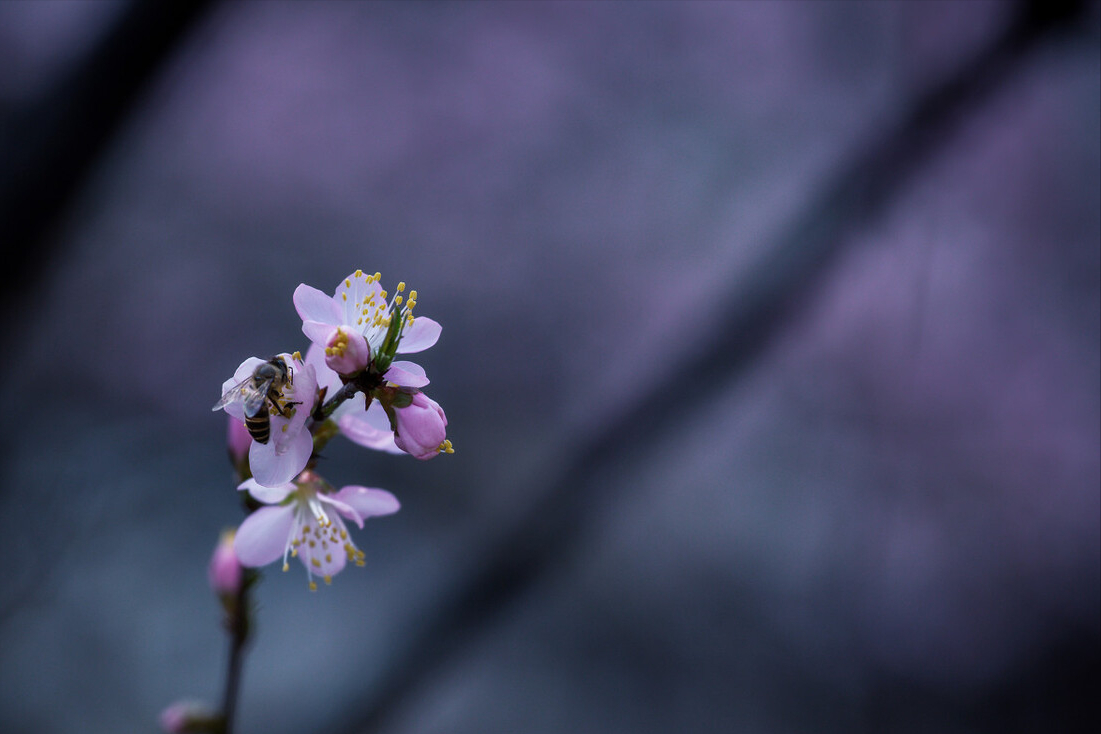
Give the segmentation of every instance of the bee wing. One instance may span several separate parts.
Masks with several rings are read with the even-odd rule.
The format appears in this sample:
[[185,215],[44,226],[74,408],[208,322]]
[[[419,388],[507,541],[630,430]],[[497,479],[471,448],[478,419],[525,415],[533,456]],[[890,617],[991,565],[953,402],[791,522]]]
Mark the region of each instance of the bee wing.
[[242,391],[242,399],[245,416],[250,418],[254,417],[267,410],[267,396],[274,378],[271,378],[258,383],[252,382],[247,389]]
[[268,379],[257,383],[252,376],[230,388],[215,405],[212,410],[217,410],[237,401],[242,404],[244,415],[249,418],[254,417],[266,408],[266,397],[274,379]]
[[242,395],[249,386],[252,381],[251,376],[230,388],[224,393],[219,401],[213,406],[212,410],[215,411],[225,407],[227,405],[242,400]]

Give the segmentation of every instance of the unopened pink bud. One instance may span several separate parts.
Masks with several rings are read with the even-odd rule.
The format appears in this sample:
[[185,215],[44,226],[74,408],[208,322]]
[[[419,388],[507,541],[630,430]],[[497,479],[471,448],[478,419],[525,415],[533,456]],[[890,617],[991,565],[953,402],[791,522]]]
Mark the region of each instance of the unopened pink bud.
[[223,532],[211,558],[208,570],[208,577],[211,588],[220,596],[235,596],[242,586],[243,570],[234,550],[234,542],[235,530],[231,529]]
[[409,406],[394,409],[396,427],[394,439],[397,446],[407,453],[419,459],[429,459],[448,448],[449,444],[445,443],[447,419],[441,407],[423,393],[415,392]]
[[252,439],[246,427],[242,421],[231,416],[227,416],[228,420],[227,427],[227,444],[231,462],[236,466],[242,463],[248,456]]
[[365,338],[360,334],[341,326],[332,330],[324,348],[326,366],[341,375],[348,376],[357,374],[367,367],[370,362],[370,349]]
[[164,709],[159,716],[159,722],[162,729],[170,734],[183,734],[187,732],[209,731],[209,725],[215,721],[215,716],[206,705],[200,702],[183,700],[175,702]]

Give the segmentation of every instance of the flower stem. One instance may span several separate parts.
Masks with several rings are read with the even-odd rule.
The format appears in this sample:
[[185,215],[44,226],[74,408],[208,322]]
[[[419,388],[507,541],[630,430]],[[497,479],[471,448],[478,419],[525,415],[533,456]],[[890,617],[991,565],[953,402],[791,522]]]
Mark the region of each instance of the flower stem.
[[238,697],[245,648],[249,637],[250,625],[250,607],[251,601],[249,596],[251,588],[259,579],[259,572],[248,570],[232,604],[227,610],[225,625],[230,638],[230,645],[226,676],[221,719],[222,723],[221,734],[232,734]]
[[315,409],[312,418],[318,423],[324,423],[337,407],[347,400],[353,397],[360,388],[356,382],[347,382],[330,398],[326,402]]

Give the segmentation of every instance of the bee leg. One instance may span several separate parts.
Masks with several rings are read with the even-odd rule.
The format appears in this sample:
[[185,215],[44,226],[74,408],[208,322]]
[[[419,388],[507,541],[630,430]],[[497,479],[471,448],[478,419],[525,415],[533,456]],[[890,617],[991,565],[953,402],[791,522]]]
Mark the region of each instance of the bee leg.
[[286,411],[294,406],[301,405],[303,401],[291,401],[293,402],[288,402],[284,405],[284,409],[280,411],[284,416],[289,418],[291,417]]
[[269,395],[269,399],[271,403],[276,409],[278,413],[284,417],[289,418],[291,417],[289,409],[297,405],[301,405],[303,401],[290,401],[281,406],[277,399],[282,397],[281,393],[274,395]]

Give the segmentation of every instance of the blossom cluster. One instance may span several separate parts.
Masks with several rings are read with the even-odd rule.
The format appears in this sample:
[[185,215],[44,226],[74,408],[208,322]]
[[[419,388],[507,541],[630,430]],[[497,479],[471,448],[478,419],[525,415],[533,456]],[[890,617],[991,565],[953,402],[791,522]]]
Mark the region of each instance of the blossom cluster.
[[224,409],[229,416],[229,452],[242,480],[238,487],[260,506],[247,517],[232,538],[236,560],[244,567],[261,567],[282,557],[285,571],[290,557],[297,557],[306,568],[310,589],[316,589],[315,575],[327,583],[350,562],[362,566],[363,555],[349,537],[345,519],[361,527],[367,518],[391,514],[400,508],[398,500],[386,490],[355,485],[334,489],[316,471],[315,465],[320,449],[337,434],[367,448],[426,460],[454,450],[446,435],[447,420],[443,409],[422,391],[430,383],[422,366],[396,357],[421,352],[436,344],[442,328],[435,320],[414,314],[418,293],[399,282],[391,296],[380,286],[381,274],[368,275],[358,270],[337,285],[332,296],[302,283],[294,292],[293,301],[310,344],[306,352],[281,353],[267,360],[255,356],[245,360],[222,386],[222,397],[213,410]]

